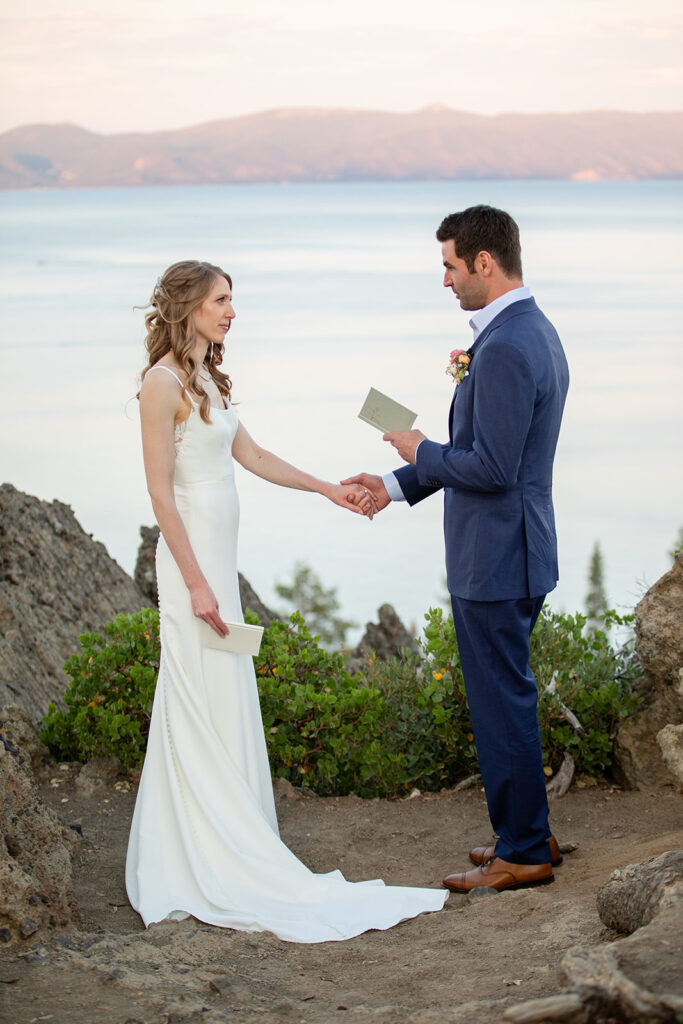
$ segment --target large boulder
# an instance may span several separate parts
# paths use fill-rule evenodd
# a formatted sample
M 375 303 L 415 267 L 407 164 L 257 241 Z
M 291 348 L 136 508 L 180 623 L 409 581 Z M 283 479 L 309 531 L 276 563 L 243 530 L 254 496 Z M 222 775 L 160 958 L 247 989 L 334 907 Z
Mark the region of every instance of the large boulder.
M 408 631 L 391 604 L 382 604 L 378 611 L 378 623 L 367 622 L 365 633 L 353 653 L 352 666 L 364 664 L 366 656 L 372 651 L 380 659 L 387 660 L 398 655 L 402 650 L 407 649 L 415 653 L 418 649 L 415 639 Z
M 143 595 L 133 581 L 109 555 L 103 545 L 84 532 L 70 507 L 57 501 L 45 502 L 23 493 L 6 483 L 0 486 L 0 704 L 21 704 L 36 721 L 46 713 L 50 702 L 60 699 L 69 683 L 62 667 L 66 659 L 79 649 L 78 637 L 85 631 L 101 631 L 106 623 L 118 614 L 138 611 L 145 603 Z
M 678 783 L 679 787 L 683 787 L 683 724 L 676 725 L 668 724 L 657 734 L 657 741 L 665 763 Z
M 157 525 L 150 527 L 140 526 L 141 542 L 138 551 L 135 570 L 135 581 L 144 594 L 148 604 L 154 607 L 158 602 L 155 556 L 159 535 L 159 527 Z M 243 611 L 249 610 L 255 613 L 261 626 L 268 627 L 274 620 L 278 619 L 278 615 L 264 605 L 250 584 L 240 572 L 238 576 L 239 582 L 240 598 Z
M 238 577 L 240 595 L 240 599 L 243 611 L 249 610 L 257 615 L 258 621 L 261 626 L 267 627 L 274 621 L 278 620 L 280 616 L 267 607 L 261 600 L 245 577 L 239 572 Z
M 49 750 L 42 742 L 37 728 L 29 712 L 20 705 L 6 705 L 0 708 L 0 732 L 12 749 L 19 750 L 24 764 L 35 774 L 41 773 L 48 768 L 51 757 Z
M 140 528 L 141 541 L 138 550 L 134 574 L 134 581 L 144 595 L 148 606 L 153 607 L 158 605 L 158 596 L 155 559 L 160 530 L 157 525 L 150 527 L 143 525 Z
M 667 852 L 645 864 L 632 865 L 613 873 L 609 881 L 598 893 L 598 909 L 603 923 L 613 931 L 630 934 L 627 938 L 591 947 L 576 947 L 565 955 L 560 966 L 560 973 L 570 992 L 518 1004 L 504 1012 L 503 1020 L 515 1024 L 613 1024 L 620 1021 L 635 1024 L 673 1024 L 683 1018 L 683 973 L 680 968 L 683 957 L 683 850 Z
M 40 755 L 42 747 L 36 730 L 32 728 L 23 709 L 4 708 L 0 722 L 0 942 L 20 941 L 33 937 L 46 928 L 65 926 L 78 921 L 79 916 L 72 885 L 71 848 L 77 839 L 76 834 L 62 825 L 51 810 L 40 800 L 31 768 L 31 758 Z
M 603 923 L 614 932 L 630 934 L 652 921 L 662 908 L 663 903 L 668 904 L 669 898 L 675 895 L 675 902 L 680 905 L 683 894 L 683 850 L 674 850 L 665 853 L 643 864 L 634 864 L 612 872 L 610 879 L 597 893 L 598 912 Z
M 613 771 L 618 781 L 627 787 L 638 788 L 668 785 L 681 781 L 672 767 L 675 755 L 665 760 L 657 737 L 668 725 L 679 726 L 683 721 L 683 553 L 678 553 L 672 568 L 650 588 L 635 609 L 636 651 L 644 671 L 642 690 L 645 699 L 642 707 L 619 725 L 615 745 Z

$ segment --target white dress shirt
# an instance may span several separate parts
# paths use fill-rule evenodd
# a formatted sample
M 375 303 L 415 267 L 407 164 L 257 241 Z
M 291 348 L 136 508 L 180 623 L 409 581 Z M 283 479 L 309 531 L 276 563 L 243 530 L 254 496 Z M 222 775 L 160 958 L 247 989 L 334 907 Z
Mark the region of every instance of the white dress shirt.
M 521 286 L 506 292 L 472 315 L 469 324 L 473 332 L 473 344 L 478 338 L 500 312 L 515 302 L 531 298 L 531 293 L 528 287 Z M 392 501 L 404 501 L 405 497 L 393 471 L 382 476 L 382 480 L 389 496 Z

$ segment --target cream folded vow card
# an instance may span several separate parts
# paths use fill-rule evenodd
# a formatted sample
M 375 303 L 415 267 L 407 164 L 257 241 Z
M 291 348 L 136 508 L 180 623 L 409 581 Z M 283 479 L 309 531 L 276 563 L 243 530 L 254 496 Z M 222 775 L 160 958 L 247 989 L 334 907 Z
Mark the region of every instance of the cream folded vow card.
M 418 415 L 374 388 L 370 388 L 368 395 L 358 415 L 361 419 L 384 433 L 394 431 L 411 429 Z
M 202 638 L 203 646 L 214 650 L 255 655 L 259 653 L 264 627 L 238 623 L 226 622 L 229 632 L 223 639 L 209 626 L 205 623 L 202 632 Z

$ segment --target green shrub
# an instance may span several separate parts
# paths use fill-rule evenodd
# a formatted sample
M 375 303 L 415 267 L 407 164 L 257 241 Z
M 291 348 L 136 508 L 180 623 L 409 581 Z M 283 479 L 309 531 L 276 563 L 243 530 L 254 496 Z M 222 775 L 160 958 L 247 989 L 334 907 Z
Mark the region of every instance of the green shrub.
M 384 702 L 379 734 L 373 739 L 373 756 L 367 767 L 371 773 L 364 781 L 363 795 L 399 795 L 415 787 L 428 791 L 449 788 L 464 777 L 477 771 L 476 751 L 458 663 L 452 667 L 454 675 L 442 668 L 432 670 L 423 657 L 404 651 L 401 656 L 385 661 L 370 656 L 362 676 L 365 684 L 374 688 L 381 694 Z
M 426 791 L 449 787 L 478 769 L 452 618 L 433 608 L 426 616 L 422 655 L 407 652 L 385 663 L 370 654 L 361 673 L 351 677 L 340 654 L 323 649 L 298 612 L 287 622 L 275 622 L 266 630 L 255 666 L 272 773 L 323 795 L 353 793 L 364 796 L 394 796 L 416 787 Z M 96 755 L 115 754 L 129 767 L 138 768 L 143 761 L 159 660 L 158 613 L 150 608 L 131 616 L 120 616 L 106 627 L 106 638 L 94 632 L 81 636 L 82 651 L 64 665 L 72 680 L 61 710 L 52 704 L 43 724 L 42 738 L 58 758 L 85 761 Z M 543 611 L 532 639 L 532 664 L 540 687 L 539 716 L 546 767 L 555 771 L 568 749 L 581 771 L 598 775 L 609 768 L 615 725 L 639 703 L 631 684 L 640 671 L 630 646 L 614 651 L 604 631 L 584 632 L 585 618 Z M 583 724 L 584 736 L 577 736 L 567 722 L 563 705 L 569 707 Z M 610 612 L 607 625 L 626 623 Z
M 383 699 L 375 688 L 360 685 L 345 669 L 341 654 L 325 651 L 308 630 L 301 615 L 296 611 L 288 623 L 274 622 L 265 633 L 256 664 L 256 669 L 264 726 L 272 772 L 298 785 L 310 788 L 320 795 L 366 791 L 365 785 L 375 753 L 372 742 L 377 735 L 383 712 Z
M 531 661 L 539 689 L 539 721 L 545 764 L 554 771 L 560 766 L 565 750 L 573 756 L 578 771 L 594 775 L 601 775 L 611 766 L 614 734 L 619 720 L 634 712 L 641 699 L 632 686 L 642 674 L 631 640 L 618 649 L 612 647 L 607 631 L 614 625 L 621 627 L 630 626 L 634 616 L 622 617 L 609 610 L 603 617 L 605 629 L 586 629 L 587 618 L 579 613 L 573 616 L 544 609 L 532 636 Z M 573 712 L 584 730 L 583 735 L 578 736 L 569 723 L 562 704 Z M 552 683 L 553 691 L 547 689 Z
M 289 623 L 274 623 L 266 633 L 256 666 L 264 724 L 273 774 L 313 790 L 320 795 L 354 792 L 364 797 L 401 795 L 415 786 L 435 790 L 451 785 L 475 768 L 476 756 L 462 689 L 456 693 L 444 674 L 425 672 L 424 659 L 409 652 L 385 662 L 370 654 L 363 672 L 350 676 L 340 654 L 323 650 L 298 613 L 293 614 Z
M 72 681 L 63 699 L 67 710 L 61 710 L 52 702 L 42 724 L 42 740 L 55 756 L 63 760 L 86 761 L 95 756 L 116 755 L 129 767 L 138 768 L 143 763 L 160 655 L 158 613 L 156 609 L 144 609 L 136 614 L 120 615 L 105 626 L 106 638 L 94 631 L 80 636 L 82 652 L 69 659 L 63 667 Z
M 579 614 L 573 616 L 543 608 L 531 639 L 530 663 L 535 675 L 539 691 L 538 717 L 545 764 L 551 774 L 561 765 L 565 750 L 572 754 L 579 772 L 601 775 L 610 767 L 615 730 L 619 720 L 634 711 L 641 699 L 633 688 L 633 683 L 642 673 L 630 642 L 615 651 L 610 644 L 607 630 L 613 625 L 629 627 L 634 616 L 621 617 L 611 610 L 604 615 L 604 630 L 594 629 L 586 632 L 586 617 Z M 464 693 L 452 617 L 445 618 L 442 609 L 431 609 L 427 616 L 424 647 L 432 665 L 454 680 L 456 690 Z M 583 727 L 583 734 L 578 736 L 568 722 L 565 707 L 572 711 Z

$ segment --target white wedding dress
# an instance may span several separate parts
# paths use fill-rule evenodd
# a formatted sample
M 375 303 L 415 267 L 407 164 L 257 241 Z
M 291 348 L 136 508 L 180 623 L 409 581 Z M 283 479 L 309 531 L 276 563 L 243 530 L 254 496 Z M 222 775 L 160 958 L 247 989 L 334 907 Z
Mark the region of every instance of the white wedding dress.
M 387 886 L 380 880 L 348 883 L 338 870 L 327 874 L 313 874 L 280 840 L 252 657 L 204 648 L 201 633 L 209 627 L 193 615 L 188 591 L 166 544 L 160 537 L 157 559 L 162 654 L 145 761 L 131 828 L 126 867 L 126 885 L 130 901 L 147 925 L 167 918 L 182 919 L 190 915 L 208 924 L 248 931 L 271 931 L 282 939 L 301 943 L 348 939 L 370 929 L 386 929 L 407 918 L 442 908 L 448 892 L 438 889 Z M 175 499 L 199 564 L 215 594 L 223 620 L 243 622 L 239 596 L 236 555 L 239 512 L 231 449 L 239 421 L 233 407 L 211 410 L 211 424 L 203 422 L 195 405 L 187 421 L 176 431 Z

